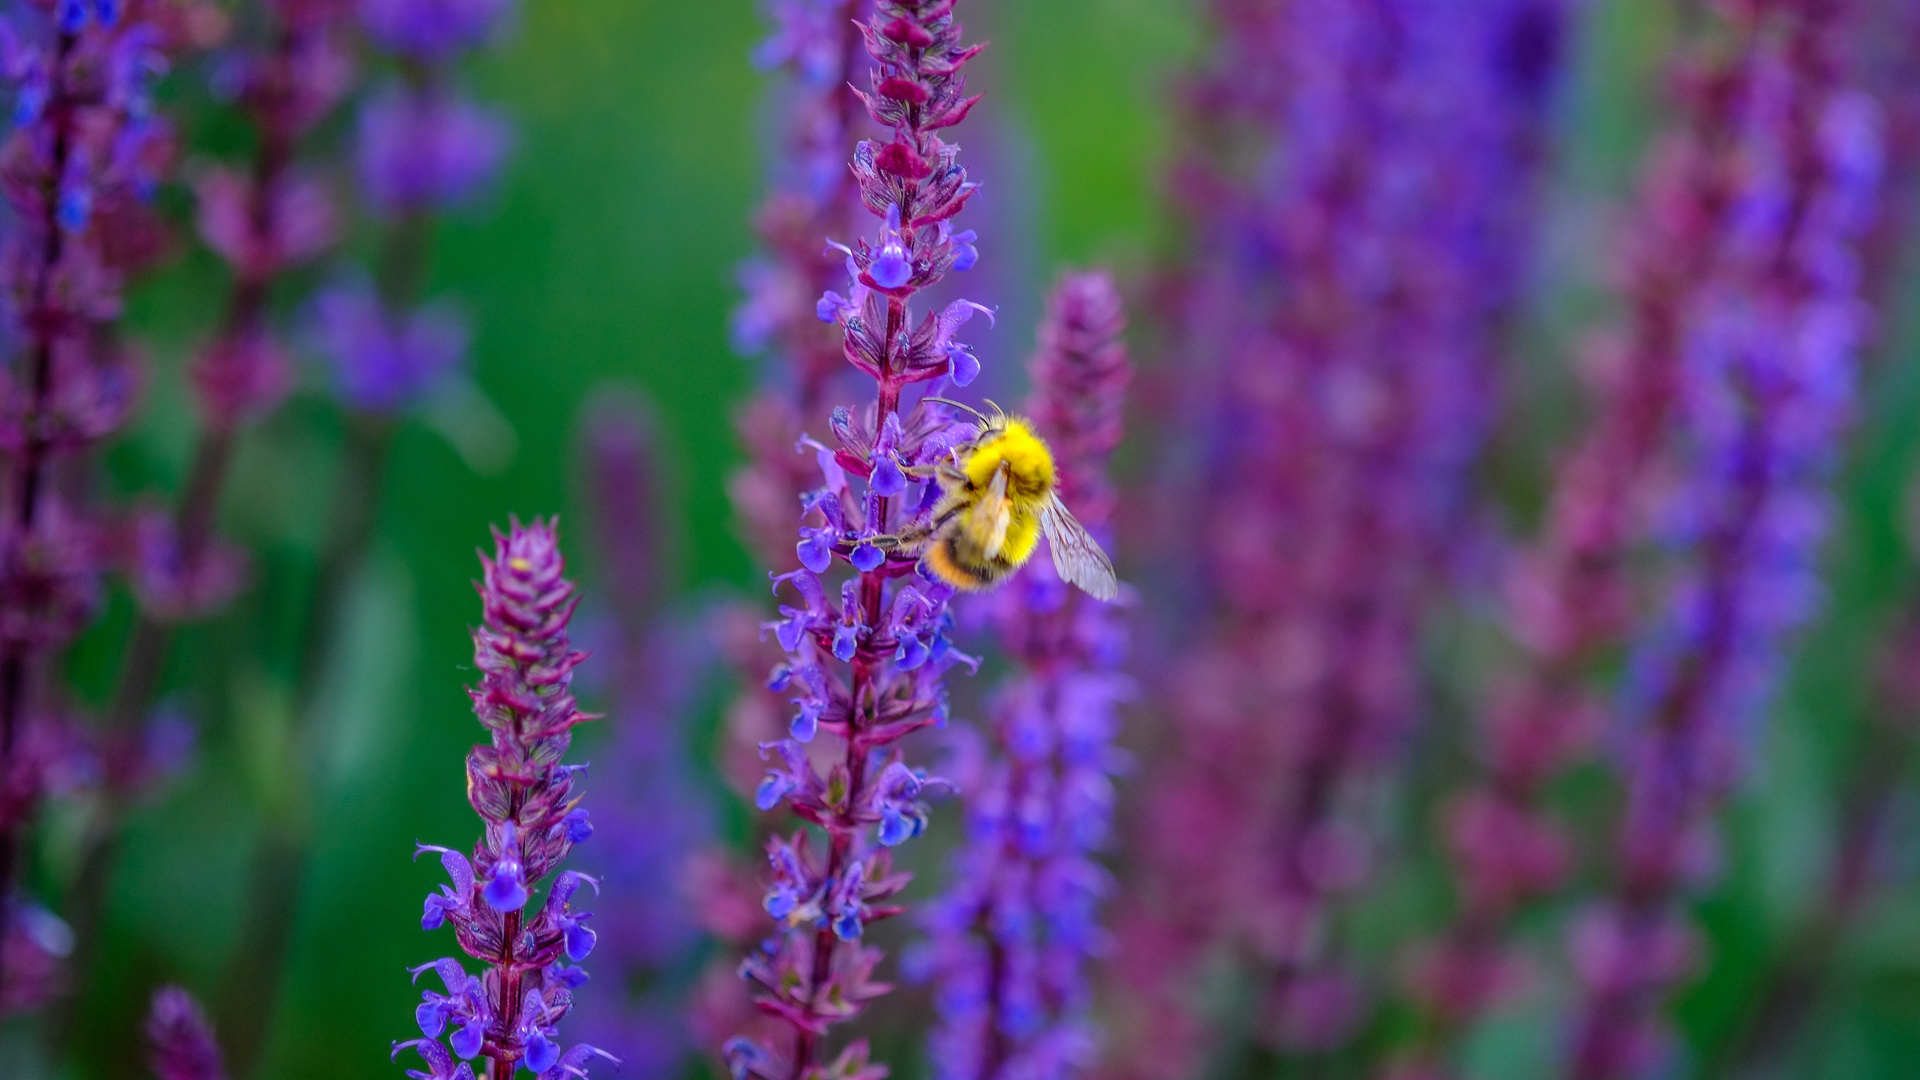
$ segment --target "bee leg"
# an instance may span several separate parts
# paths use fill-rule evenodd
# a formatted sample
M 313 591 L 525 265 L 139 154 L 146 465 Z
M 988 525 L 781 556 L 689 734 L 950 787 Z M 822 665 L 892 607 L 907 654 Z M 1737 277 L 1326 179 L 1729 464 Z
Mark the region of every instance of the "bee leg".
M 869 538 L 867 542 L 884 551 L 911 551 L 923 546 L 931 534 L 930 530 L 923 526 L 911 526 L 896 534 L 883 534 Z

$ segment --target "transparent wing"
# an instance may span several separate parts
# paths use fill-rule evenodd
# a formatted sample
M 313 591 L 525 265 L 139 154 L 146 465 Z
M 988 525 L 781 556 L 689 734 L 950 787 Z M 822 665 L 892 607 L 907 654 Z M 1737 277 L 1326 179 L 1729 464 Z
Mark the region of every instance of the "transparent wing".
M 1004 546 L 1011 521 L 1011 504 L 1007 494 L 1007 470 L 1003 467 L 995 472 L 984 495 L 967 514 L 961 526 L 965 533 L 965 539 L 969 547 L 987 559 L 997 558 Z
M 1055 568 L 1061 578 L 1079 587 L 1095 598 L 1104 601 L 1112 601 L 1118 597 L 1118 585 L 1114 570 L 1107 556 L 1056 495 L 1050 495 L 1041 509 L 1041 526 L 1048 540 Z

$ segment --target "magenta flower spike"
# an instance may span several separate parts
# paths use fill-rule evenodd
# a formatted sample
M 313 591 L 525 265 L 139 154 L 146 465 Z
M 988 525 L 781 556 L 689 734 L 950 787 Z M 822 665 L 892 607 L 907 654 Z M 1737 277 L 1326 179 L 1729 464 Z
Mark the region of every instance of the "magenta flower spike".
M 803 497 L 795 552 L 801 567 L 775 577 L 781 616 L 767 627 L 787 655 L 768 683 L 794 704 L 786 738 L 762 745 L 771 766 L 755 794 L 763 811 L 786 803 L 806 826 L 768 842 L 769 878 L 763 906 L 779 927 L 741 966 L 760 1009 L 789 1031 L 791 1041 L 775 1046 L 744 1036 L 729 1040 L 724 1053 L 737 1080 L 868 1080 L 881 1074 L 857 1040 L 827 1063 L 826 1037 L 887 988 L 873 977 L 882 955 L 866 941 L 866 926 L 904 910 L 893 901 L 909 878 L 891 869 L 890 849 L 920 834 L 927 824 L 926 793 L 944 784 L 905 760 L 903 738 L 947 719 L 944 673 L 966 658 L 949 643 L 951 587 L 921 573 L 915 556 L 889 553 L 874 541 L 922 518 L 932 494 L 928 470 L 975 431 L 936 402 L 903 403 L 903 393 L 921 383 L 967 381 L 979 363 L 953 333 L 975 308 L 962 300 L 916 320 L 912 300 L 973 253 L 952 222 L 975 189 L 941 132 L 962 120 L 972 105 L 960 72 L 980 47 L 962 46 L 951 0 L 878 0 L 859 29 L 871 61 L 870 89 L 859 95 L 873 121 L 891 133 L 886 142 L 862 141 L 851 159 L 861 201 L 877 227 L 871 237 L 832 238 L 847 275 L 846 294 L 824 293 L 816 315 L 840 328 L 844 360 L 872 383 L 871 404 L 836 408 L 830 419 L 832 445 L 808 438 L 819 472 L 818 484 Z
M 1674 1046 L 1663 1015 L 1665 998 L 1693 971 L 1697 948 L 1684 901 L 1713 877 L 1716 811 L 1740 778 L 1794 634 L 1820 602 L 1819 560 L 1831 513 L 1830 484 L 1848 421 L 1869 313 L 1862 295 L 1861 248 L 1875 215 L 1883 141 L 1878 103 L 1847 81 L 1841 57 L 1854 6 L 1828 0 L 1767 0 L 1720 8 L 1731 39 L 1742 45 L 1694 67 L 1686 98 L 1687 121 L 1659 160 L 1648 211 L 1656 228 L 1706 210 L 1710 258 L 1693 258 L 1672 274 L 1686 289 L 1667 338 L 1675 408 L 1670 486 L 1654 535 L 1673 560 L 1673 572 L 1653 620 L 1636 635 L 1611 742 L 1626 790 L 1610 890 L 1575 921 L 1568 943 L 1583 992 L 1569 1047 L 1569 1073 L 1578 1080 L 1624 1080 L 1665 1074 Z M 1648 275 L 1677 269 L 1652 263 Z
M 0 493 L 0 764 L 6 790 L 0 801 L 0 1001 L 12 1010 L 36 1008 L 53 984 L 51 974 L 74 940 L 66 926 L 15 890 L 19 841 L 47 786 L 48 753 L 52 707 L 37 684 L 48 663 L 89 624 L 99 607 L 101 575 L 112 562 L 113 546 L 100 512 L 85 503 L 74 465 L 126 423 L 140 384 L 132 347 L 115 331 L 126 281 L 161 254 L 167 231 L 150 202 L 173 157 L 173 132 L 153 103 L 153 85 L 174 50 L 184 47 L 192 12 L 160 4 L 63 1 L 53 4 L 13 4 L 0 25 L 0 76 L 10 93 L 13 123 L 0 150 L 0 196 L 8 202 L 0 277 L 6 296 L 8 369 L 0 379 L 0 450 L 6 458 Z
M 157 1080 L 226 1080 L 227 1074 L 222 1054 L 211 1027 L 199 1003 L 183 988 L 168 986 L 155 993 L 146 1027 L 150 1066 Z
M 1114 1072 L 1157 1080 L 1194 1075 L 1204 1061 L 1326 1051 L 1342 1045 L 1368 1016 L 1364 983 L 1343 956 L 1330 916 L 1368 885 L 1377 856 L 1380 797 L 1422 716 L 1419 637 L 1476 536 L 1472 470 L 1499 406 L 1501 331 L 1515 303 L 1529 242 L 1544 120 L 1556 80 L 1562 6 L 1543 0 L 1473 0 L 1469 3 L 1217 0 L 1215 47 L 1186 95 L 1194 146 L 1173 178 L 1192 221 L 1196 250 L 1177 277 L 1175 349 L 1189 375 L 1184 415 L 1194 458 L 1158 516 L 1171 522 L 1165 542 L 1189 563 L 1196 615 L 1170 633 L 1184 644 L 1156 680 L 1169 731 L 1151 763 L 1133 849 L 1142 855 L 1116 915 Z M 1256 1000 L 1245 1005 L 1253 1046 L 1221 1046 L 1199 982 L 1208 955 L 1235 956 Z
M 573 781 L 583 766 L 562 764 L 574 726 L 584 719 L 569 689 L 574 667 L 585 657 L 571 648 L 567 630 L 576 602 L 574 585 L 564 579 L 556 524 L 537 520 L 523 527 L 516 519 L 504 535 L 495 530 L 493 556 L 481 555 L 483 623 L 472 632 L 480 683 L 469 690 L 476 716 L 489 731 L 489 743 L 474 748 L 467 761 L 467 797 L 486 828 L 470 854 L 435 845 L 419 844 L 415 855 L 436 854 L 449 879 L 425 903 L 421 926 L 429 931 L 451 924 L 461 950 L 484 966 L 477 976 L 452 956 L 413 968 L 414 981 L 429 980 L 415 1015 L 420 1037 L 394 1043 L 393 1054 L 412 1049 L 427 1066 L 408 1073 L 417 1080 L 474 1078 L 473 1060 L 482 1059 L 481 1080 L 510 1080 L 522 1067 L 547 1080 L 581 1078 L 593 1058 L 611 1056 L 584 1042 L 563 1050 L 557 1026 L 572 1008 L 573 993 L 587 978 L 577 965 L 591 953 L 597 938 L 580 907 L 599 888 L 598 880 L 573 871 L 554 872 L 573 846 L 592 833 Z M 543 898 L 538 888 L 554 874 Z
M 1017 670 L 995 693 L 986 744 L 960 756 L 979 764 L 957 780 L 966 802 L 966 840 L 953 857 L 950 889 L 924 913 L 929 938 L 916 965 L 933 980 L 940 1022 L 929 1041 L 929 1060 L 941 1080 L 1059 1080 L 1083 1074 L 1098 1056 L 1086 967 L 1108 949 L 1098 910 L 1112 883 L 1095 856 L 1111 833 L 1120 704 L 1132 696 L 1132 683 L 1120 670 L 1128 639 L 1123 609 L 1096 601 L 1060 580 L 1049 561 L 1036 558 L 1006 587 L 977 601 Z M 1106 474 L 1107 460 L 1120 441 L 1129 365 L 1120 337 L 1123 325 L 1120 299 L 1104 272 L 1065 276 L 1050 297 L 1030 371 L 1034 387 L 1027 409 L 1054 450 L 1065 494 L 1090 532 L 1109 540 L 1116 498 Z

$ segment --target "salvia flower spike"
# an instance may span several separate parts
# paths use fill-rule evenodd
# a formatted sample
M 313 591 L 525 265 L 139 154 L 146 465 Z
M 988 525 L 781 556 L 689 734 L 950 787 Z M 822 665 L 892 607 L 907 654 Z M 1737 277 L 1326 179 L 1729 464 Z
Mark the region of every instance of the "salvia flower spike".
M 467 759 L 467 797 L 485 826 L 470 854 L 429 843 L 418 845 L 415 856 L 436 855 L 449 880 L 426 898 L 421 925 L 429 931 L 450 925 L 461 950 L 484 966 L 478 975 L 452 956 L 424 964 L 411 972 L 424 989 L 415 1016 L 420 1036 L 393 1044 L 394 1056 L 412 1050 L 427 1068 L 408 1072 L 418 1080 L 450 1080 L 475 1076 L 472 1060 L 482 1059 L 481 1080 L 510 1080 L 520 1067 L 549 1080 L 583 1077 L 594 1057 L 612 1058 L 586 1043 L 563 1049 L 557 1027 L 573 1006 L 573 993 L 587 978 L 578 966 L 592 951 L 596 936 L 581 905 L 591 901 L 599 882 L 581 873 L 556 870 L 571 848 L 591 832 L 574 780 L 583 766 L 563 764 L 573 727 L 584 719 L 569 688 L 574 668 L 584 657 L 570 646 L 568 627 L 577 599 L 573 584 L 564 579 L 556 522 L 513 523 L 506 535 L 495 531 L 493 556 L 481 555 L 483 621 L 472 633 L 480 682 L 469 690 L 476 716 L 489 732 L 489 743 L 475 747 Z M 543 898 L 539 887 L 552 876 Z
M 1688 259 L 1676 278 L 1692 293 L 1667 342 L 1675 391 L 1671 486 L 1655 530 L 1675 564 L 1658 612 L 1633 645 L 1611 745 L 1626 788 L 1609 893 L 1574 922 L 1568 942 L 1584 994 L 1569 1045 L 1569 1074 L 1578 1080 L 1627 1080 L 1670 1073 L 1675 1045 L 1661 1005 L 1692 969 L 1698 950 L 1683 901 L 1713 875 L 1716 812 L 1742 773 L 1793 635 L 1820 603 L 1819 556 L 1832 512 L 1829 494 L 1869 325 L 1859 269 L 1863 239 L 1876 214 L 1883 150 L 1880 106 L 1846 77 L 1844 33 L 1858 13 L 1851 4 L 1826 0 L 1767 0 L 1721 8 L 1740 47 L 1692 71 L 1685 123 L 1662 163 L 1650 205 L 1659 226 L 1686 222 L 1678 208 L 1710 207 L 1709 259 Z M 1648 264 L 1640 270 L 1656 275 L 1674 268 Z
M 955 856 L 949 892 L 926 910 L 929 938 L 919 963 L 934 980 L 940 1023 L 930 1039 L 929 1058 L 942 1080 L 1065 1080 L 1092 1065 L 1098 1046 L 1086 968 L 1108 943 L 1097 914 L 1112 882 L 1095 856 L 1110 834 L 1120 706 L 1133 689 L 1119 669 L 1126 651 L 1125 610 L 1095 600 L 1059 579 L 1048 559 L 1034 559 L 1005 588 L 980 598 L 1003 649 L 1019 668 L 994 696 L 990 752 L 961 755 L 982 762 L 977 774 L 959 777 L 966 802 L 966 840 Z M 1051 296 L 1031 370 L 1034 388 L 1028 410 L 1054 449 L 1063 487 L 1083 524 L 1098 537 L 1109 538 L 1115 501 L 1105 464 L 1121 438 L 1123 394 L 1129 378 L 1119 298 L 1105 273 L 1067 275 Z
M 884 142 L 860 142 L 851 161 L 859 198 L 874 223 L 871 237 L 823 238 L 843 261 L 846 291 L 824 294 L 816 314 L 842 332 L 841 356 L 873 385 L 872 403 L 832 411 L 832 446 L 807 438 L 820 472 L 819 485 L 803 496 L 795 551 L 801 567 L 775 578 L 780 618 L 767 626 L 787 655 L 768 683 L 793 702 L 787 737 L 763 745 L 771 766 L 756 794 L 762 810 L 785 803 L 808 827 L 768 842 L 770 876 L 764 905 L 779 927 L 741 966 L 761 1010 L 784 1024 L 792 1039 L 776 1048 L 743 1036 L 729 1041 L 724 1054 L 737 1079 L 786 1080 L 828 1076 L 846 1080 L 880 1075 L 860 1041 L 826 1062 L 823 1045 L 830 1031 L 888 988 L 873 978 L 881 953 L 866 942 L 866 926 L 903 910 L 893 901 L 908 879 L 891 869 L 890 849 L 919 835 L 927 823 L 926 793 L 945 785 L 905 760 L 901 739 L 947 719 L 944 675 L 955 663 L 973 664 L 949 643 L 951 587 L 920 574 L 912 556 L 887 554 L 875 540 L 919 518 L 930 494 L 925 467 L 944 459 L 974 431 L 945 406 L 923 401 L 901 408 L 904 390 L 937 380 L 967 381 L 978 364 L 956 365 L 952 332 L 965 301 L 915 321 L 913 299 L 974 253 L 950 225 L 975 189 L 942 134 L 972 108 L 960 72 L 980 47 L 962 46 L 951 0 L 879 0 L 859 29 L 872 63 L 869 89 L 858 94 L 872 120 L 890 133 Z

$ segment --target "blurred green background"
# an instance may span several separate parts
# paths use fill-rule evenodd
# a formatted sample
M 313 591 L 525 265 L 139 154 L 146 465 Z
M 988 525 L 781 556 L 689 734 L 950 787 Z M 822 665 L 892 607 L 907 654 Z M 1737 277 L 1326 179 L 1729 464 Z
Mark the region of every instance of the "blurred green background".
M 475 318 L 474 376 L 515 430 L 518 450 L 504 469 L 475 471 L 431 424 L 410 420 L 398 433 L 371 563 L 353 587 L 346 647 L 328 682 L 329 733 L 317 766 L 320 842 L 295 922 L 289 973 L 266 1075 L 335 1080 L 398 1075 L 386 1047 L 410 1031 L 414 992 L 401 969 L 439 956 L 446 943 L 418 931 L 420 899 L 440 872 L 407 859 L 415 839 L 463 844 L 474 828 L 461 788 L 461 758 L 478 731 L 467 710 L 475 546 L 510 513 L 580 518 L 574 422 L 592 388 L 613 379 L 642 387 L 656 404 L 671 482 L 667 519 L 679 592 L 752 587 L 753 572 L 731 532 L 722 481 L 737 459 L 729 413 L 751 384 L 754 366 L 726 345 L 735 266 L 752 248 L 746 221 L 762 190 L 764 81 L 746 59 L 765 28 L 751 0 L 531 0 L 513 37 L 471 68 L 475 91 L 509 110 L 519 127 L 518 152 L 491 203 L 437 231 L 432 291 L 460 295 Z M 227 532 L 256 551 L 259 585 L 229 613 L 185 633 L 171 660 L 169 687 L 204 735 L 196 767 L 134 817 L 113 882 L 100 960 L 80 1002 L 81 1052 L 65 1075 L 118 1080 L 142 1075 L 136 1029 L 153 985 L 178 980 L 209 998 L 234 945 L 247 857 L 270 784 L 259 764 L 285 726 L 294 636 L 321 535 L 341 422 L 316 383 L 248 437 L 226 507 Z M 1196 0 L 967 0 L 962 18 L 993 45 L 969 78 L 988 101 L 958 136 L 988 189 L 982 272 L 997 259 L 1010 319 L 977 339 L 988 365 L 1019 366 L 1031 345 L 1032 295 L 1061 265 L 1103 261 L 1137 281 L 1174 232 L 1160 208 L 1159 173 L 1170 139 L 1170 78 L 1202 44 Z M 1870 417 L 1847 483 L 1851 510 L 1835 555 L 1836 594 L 1767 748 L 1763 789 L 1739 808 L 1728 885 L 1708 906 L 1720 973 L 1690 993 L 1682 1015 L 1709 1041 L 1736 1025 L 1757 969 L 1791 932 L 1802 880 L 1820 863 L 1831 794 L 1860 724 L 1870 646 L 1909 575 L 1898 510 L 1914 444 L 1912 364 L 1884 360 L 1876 370 Z M 1670 6 L 1653 0 L 1596 0 L 1587 6 L 1567 108 L 1536 311 L 1514 360 L 1518 391 L 1493 479 L 1522 523 L 1574 411 L 1567 357 L 1583 331 L 1607 318 L 1607 237 L 1656 113 L 1656 71 L 1674 29 Z M 1908 872 L 1852 946 L 1812 1045 L 1781 1076 L 1906 1077 L 1920 1056 L 1920 904 Z M 151 342 L 156 377 L 139 430 L 112 453 L 113 475 L 126 493 L 176 489 L 194 433 L 179 375 L 187 346 L 216 315 L 222 271 L 196 252 L 141 289 L 130 324 Z M 71 663 L 82 692 L 104 699 L 131 611 L 123 596 Z M 1481 1048 L 1489 1076 L 1533 1076 L 1550 1035 L 1521 1014 Z M 49 822 L 37 877 L 59 881 L 73 845 L 59 817 Z M 196 153 L 230 153 L 235 134 L 215 118 L 189 128 Z M 577 527 L 571 543 L 588 583 L 594 572 Z M 1888 333 L 1883 352 L 1902 359 L 1910 333 Z

